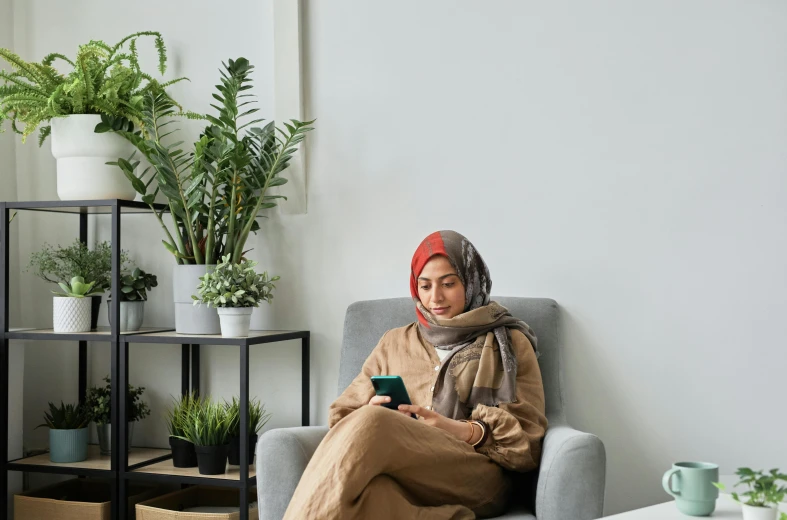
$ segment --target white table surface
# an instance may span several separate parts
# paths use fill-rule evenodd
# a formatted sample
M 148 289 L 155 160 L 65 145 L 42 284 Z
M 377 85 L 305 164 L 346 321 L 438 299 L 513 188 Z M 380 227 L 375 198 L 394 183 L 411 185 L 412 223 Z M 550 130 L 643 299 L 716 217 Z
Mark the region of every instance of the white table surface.
M 610 516 L 605 518 L 620 520 L 684 520 L 693 518 L 698 519 L 704 517 L 694 517 L 682 514 L 677 508 L 673 499 L 671 501 L 653 506 L 624 513 Z M 716 506 L 716 510 L 711 516 L 706 518 L 714 518 L 736 520 L 742 520 L 741 506 L 733 500 L 729 495 L 720 493 Z
M 618 520 L 679 520 L 709 518 L 743 520 L 741 505 L 734 501 L 729 494 L 732 487 L 739 479 L 734 475 L 722 475 L 719 479 L 727 488 L 726 492 L 720 492 L 714 513 L 708 517 L 692 517 L 679 512 L 673 500 L 645 508 L 606 517 Z M 781 504 L 780 511 L 787 512 L 787 504 Z M 740 486 L 739 490 L 746 489 Z M 665 494 L 666 499 L 670 497 Z

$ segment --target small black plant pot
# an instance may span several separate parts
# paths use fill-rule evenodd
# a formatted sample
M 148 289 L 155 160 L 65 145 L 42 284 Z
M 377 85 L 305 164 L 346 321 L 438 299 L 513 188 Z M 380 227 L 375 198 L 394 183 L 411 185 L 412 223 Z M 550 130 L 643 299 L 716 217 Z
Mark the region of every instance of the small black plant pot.
M 216 475 L 225 473 L 227 461 L 228 445 L 216 446 L 195 446 L 198 463 L 199 474 L 206 475 Z
M 230 442 L 228 456 L 228 461 L 230 465 L 240 465 L 240 436 L 230 437 Z M 258 437 L 255 433 L 249 436 L 248 453 L 248 459 L 251 466 L 254 462 L 254 457 L 256 445 Z
M 101 306 L 102 296 L 91 296 L 91 331 L 97 331 L 97 326 L 100 308 Z
M 169 437 L 169 443 L 171 447 L 173 466 L 180 468 L 190 468 L 198 466 L 198 462 L 194 444 L 188 441 L 174 437 Z

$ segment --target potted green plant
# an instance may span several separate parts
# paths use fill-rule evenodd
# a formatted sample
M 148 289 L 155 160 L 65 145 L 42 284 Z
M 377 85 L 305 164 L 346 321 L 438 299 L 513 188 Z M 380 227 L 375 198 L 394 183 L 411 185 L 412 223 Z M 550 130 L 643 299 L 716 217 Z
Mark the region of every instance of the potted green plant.
M 743 485 L 748 486 L 748 490 L 742 493 L 732 492 L 731 497 L 742 505 L 744 520 L 775 520 L 780 515 L 780 520 L 787 520 L 787 514 L 783 513 L 779 515 L 778 506 L 787 495 L 787 487 L 779 484 L 780 481 L 787 483 L 787 474 L 780 473 L 778 469 L 772 469 L 768 472 L 756 471 L 746 467 L 737 469 L 736 474 L 741 479 L 732 487 L 737 487 Z M 726 488 L 722 483 L 715 482 L 714 486 L 725 492 Z
M 191 407 L 182 424 L 183 434 L 179 438 L 191 442 L 195 447 L 198 463 L 199 473 L 205 475 L 223 474 L 226 470 L 229 436 L 229 428 L 233 419 L 229 416 L 227 408 L 222 403 L 216 402 L 208 398 L 203 398 L 197 405 Z
M 123 273 L 120 279 L 120 331 L 138 331 L 141 327 L 144 316 L 144 305 L 147 300 L 147 292 L 158 285 L 157 279 L 156 275 L 149 274 L 137 267 L 129 272 Z M 110 297 L 107 302 L 109 310 L 110 324 L 112 323 L 111 302 L 112 301 Z
M 179 399 L 173 399 L 173 404 L 171 409 L 167 411 L 167 426 L 169 434 L 169 443 L 171 447 L 173 466 L 181 468 L 197 467 L 197 456 L 193 442 L 184 439 L 185 434 L 185 430 L 184 426 L 188 421 L 191 416 L 193 408 L 201 406 L 201 399 L 195 394 L 181 396 Z
M 175 225 L 172 233 L 165 224 L 162 211 L 155 211 L 164 235 L 164 244 L 178 262 L 173 277 L 176 325 L 176 333 L 219 334 L 218 316 L 209 309 L 191 306 L 191 297 L 198 278 L 211 270 L 218 260 L 229 254 L 233 263 L 241 262 L 249 235 L 259 229 L 258 219 L 261 211 L 274 207 L 281 196 L 271 194 L 269 190 L 288 181 L 281 173 L 290 165 L 291 157 L 312 127 L 313 121 L 303 122 L 292 120 L 279 130 L 272 122 L 261 128 L 255 126 L 263 120 L 251 118 L 257 110 L 250 99 L 252 65 L 244 57 L 225 63 L 217 90 L 214 94 L 216 114 L 203 116 L 209 121 L 191 150 L 171 142 L 179 139 L 162 138 L 171 131 L 167 126 L 178 109 L 168 96 L 149 93 L 143 99 L 142 114 L 148 132 L 128 131 L 122 119 L 104 116 L 105 126 L 125 137 L 152 166 L 150 175 L 159 182 L 154 183 L 143 175 L 136 177 L 134 172 L 139 162 L 120 157 L 117 161 L 145 203 L 152 205 L 158 194 L 165 195 Z
M 220 320 L 222 337 L 247 337 L 249 332 L 252 309 L 259 306 L 259 302 L 264 300 L 270 303 L 273 297 L 274 282 L 279 280 L 278 276 L 269 279 L 267 272 L 259 274 L 254 271 L 257 262 L 245 259 L 238 264 L 231 262 L 230 256 L 226 254 L 212 272 L 208 272 L 200 278 L 200 283 L 197 289 L 199 295 L 192 295 L 195 305 L 203 303 L 210 307 L 216 307 Z
M 37 427 L 49 427 L 50 461 L 56 463 L 67 463 L 80 462 L 87 459 L 88 437 L 88 426 L 90 419 L 87 409 L 81 405 L 65 404 L 61 400 L 61 406 L 56 406 L 53 402 L 48 403 L 50 412 L 45 412 L 44 417 L 45 422 Z
M 253 465 L 256 446 L 260 429 L 267 423 L 271 416 L 265 409 L 264 405 L 260 403 L 258 399 L 252 399 L 248 405 L 248 413 L 247 434 L 249 439 L 248 444 L 248 463 Z M 240 465 L 240 402 L 237 397 L 233 397 L 232 402 L 224 403 L 228 410 L 228 415 L 231 419 L 229 431 L 230 440 L 228 456 L 228 463 L 231 465 Z
M 87 245 L 77 240 L 67 247 L 59 246 L 55 247 L 45 243 L 42 250 L 32 253 L 28 271 L 32 269 L 35 275 L 45 281 L 56 284 L 69 283 L 73 277 L 77 276 L 94 283 L 90 299 L 91 303 L 90 330 L 96 330 L 102 293 L 111 288 L 111 245 L 107 242 L 96 243 L 94 250 L 88 249 Z M 121 269 L 128 262 L 128 256 L 125 251 L 121 251 Z
M 57 333 L 77 333 L 90 331 L 91 325 L 91 297 L 101 293 L 92 291 L 95 282 L 86 283 L 84 278 L 76 276 L 71 279 L 69 283 L 60 282 L 59 285 L 63 292 L 51 291 L 55 296 L 53 300 L 53 330 Z
M 49 54 L 40 63 L 26 61 L 9 49 L 0 49 L 0 55 L 10 66 L 10 71 L 0 71 L 0 124 L 6 119 L 10 120 L 13 131 L 22 135 L 23 141 L 39 127 L 39 146 L 52 133 L 52 152 L 57 160 L 57 193 L 62 200 L 110 199 L 115 198 L 134 199 L 135 191 L 118 168 L 105 164 L 120 156 L 130 157 L 134 148 L 126 141 L 113 134 L 94 132 L 101 123 L 101 114 L 124 118 L 128 126 L 143 129 L 142 100 L 146 94 L 165 95 L 165 87 L 186 78 L 181 78 L 161 84 L 140 67 L 137 43 L 140 38 L 152 37 L 158 56 L 158 71 L 163 75 L 166 69 L 166 50 L 160 32 L 144 31 L 127 36 L 114 45 L 94 40 L 80 46 L 73 60 L 60 53 Z M 64 74 L 53 66 L 58 60 L 67 70 Z
M 103 379 L 106 384 L 102 386 L 92 386 L 87 392 L 85 404 L 91 419 L 96 425 L 101 454 L 106 455 L 111 454 L 111 380 L 108 376 Z M 141 420 L 150 415 L 150 410 L 147 404 L 140 399 L 146 388 L 142 387 L 134 387 L 129 384 L 127 390 L 128 440 L 128 445 L 131 446 L 133 437 L 134 425 L 137 421 Z

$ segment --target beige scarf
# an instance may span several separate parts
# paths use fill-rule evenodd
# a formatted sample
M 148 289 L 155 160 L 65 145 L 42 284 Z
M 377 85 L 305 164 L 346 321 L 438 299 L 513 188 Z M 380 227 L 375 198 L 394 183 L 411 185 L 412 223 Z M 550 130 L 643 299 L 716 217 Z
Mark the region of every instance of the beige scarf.
M 524 333 L 534 347 L 537 341 L 534 333 L 526 323 L 511 316 L 506 308 L 495 302 L 491 302 L 487 305 L 444 321 L 433 315 L 421 306 L 421 311 L 429 321 L 431 317 L 434 321 L 431 328 L 419 327 L 422 337 L 437 348 L 452 351 L 443 362 L 434 393 L 433 408 L 446 417 L 457 419 L 467 419 L 476 405 L 496 406 L 501 403 L 516 402 L 516 386 L 517 358 L 511 349 L 509 329 L 516 329 Z

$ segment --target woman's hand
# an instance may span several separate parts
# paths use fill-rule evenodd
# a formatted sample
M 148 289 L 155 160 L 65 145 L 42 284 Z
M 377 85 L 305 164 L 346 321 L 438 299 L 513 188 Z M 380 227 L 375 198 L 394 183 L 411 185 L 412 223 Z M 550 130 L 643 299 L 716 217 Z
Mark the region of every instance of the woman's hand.
M 387 396 L 380 396 L 376 395 L 371 398 L 368 404 L 374 406 L 380 406 L 391 402 L 391 398 Z M 401 410 L 395 410 L 406 415 L 410 414 L 406 412 L 402 412 Z
M 452 434 L 460 440 L 471 443 L 477 441 L 482 434 L 477 427 L 473 427 L 470 423 L 455 420 L 445 417 L 433 410 L 428 409 L 415 405 L 399 405 L 398 410 L 403 413 L 409 414 L 412 413 L 422 417 L 426 424 L 442 429 L 447 432 Z

